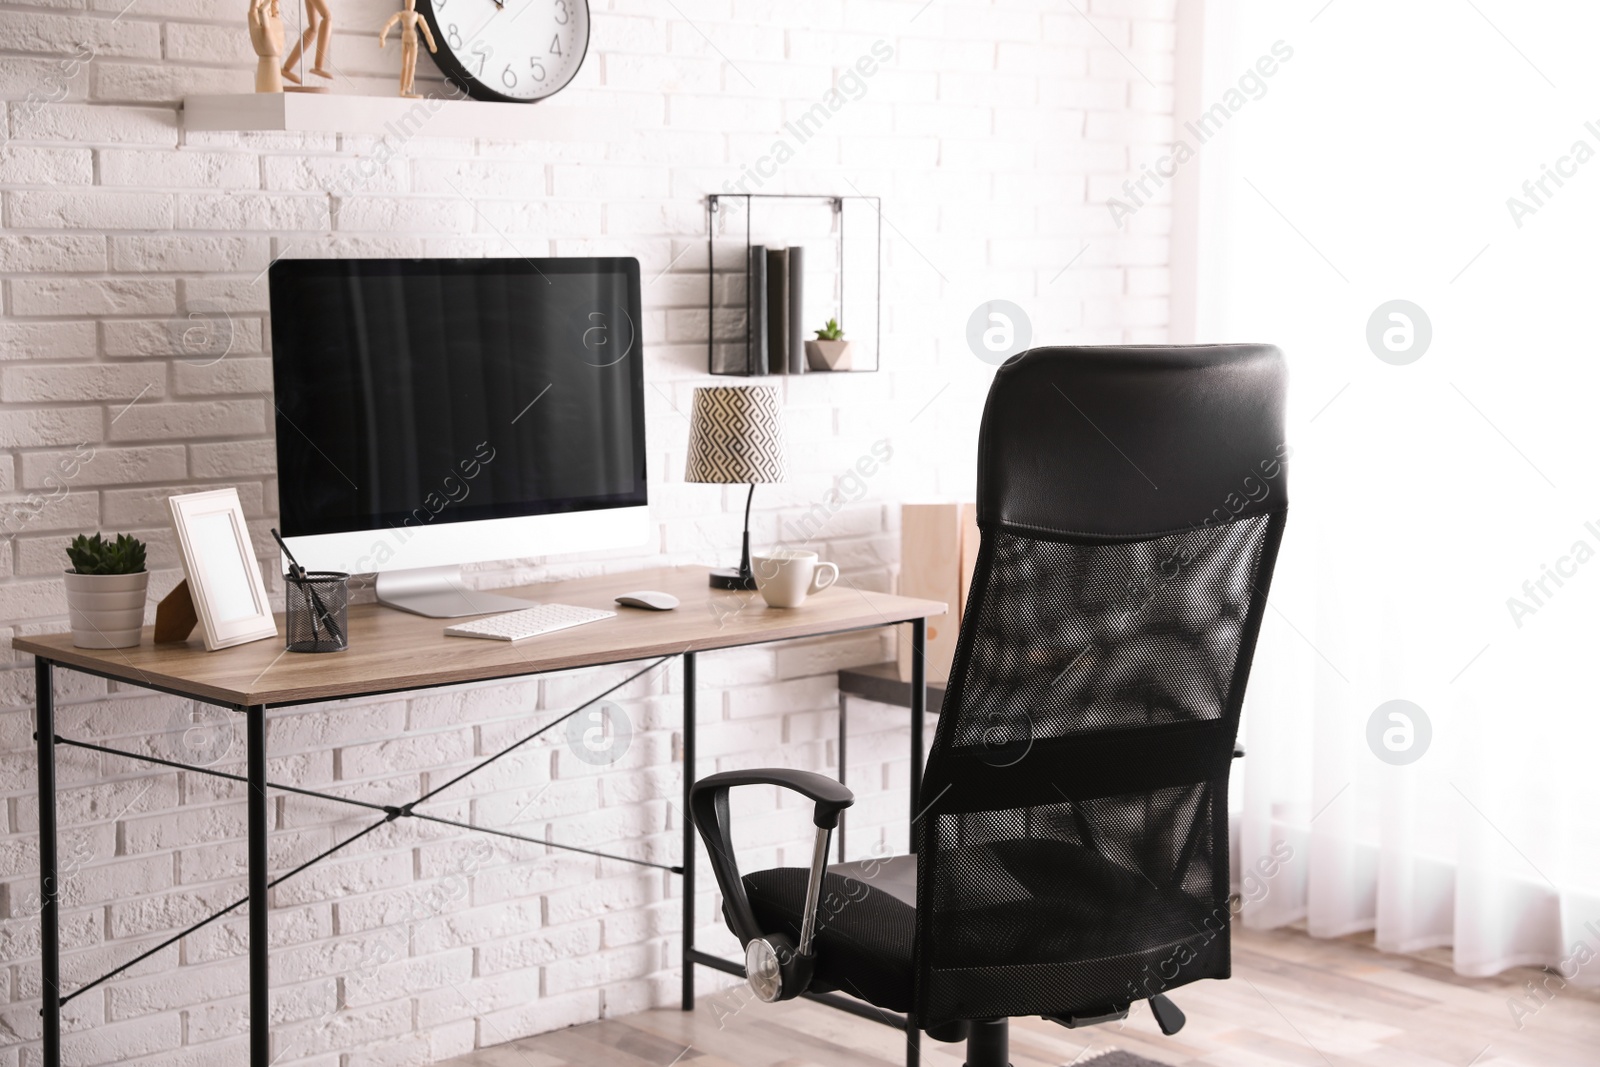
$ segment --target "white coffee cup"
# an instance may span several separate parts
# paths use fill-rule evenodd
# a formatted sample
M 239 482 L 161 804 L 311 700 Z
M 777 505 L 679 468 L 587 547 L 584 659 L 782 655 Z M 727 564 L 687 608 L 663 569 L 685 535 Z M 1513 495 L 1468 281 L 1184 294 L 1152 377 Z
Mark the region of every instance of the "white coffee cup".
M 768 605 L 775 608 L 791 608 L 800 606 L 809 595 L 820 592 L 833 584 L 840 575 L 836 563 L 820 562 L 816 552 L 794 549 L 776 549 L 768 553 L 753 555 L 752 567 L 759 592 Z

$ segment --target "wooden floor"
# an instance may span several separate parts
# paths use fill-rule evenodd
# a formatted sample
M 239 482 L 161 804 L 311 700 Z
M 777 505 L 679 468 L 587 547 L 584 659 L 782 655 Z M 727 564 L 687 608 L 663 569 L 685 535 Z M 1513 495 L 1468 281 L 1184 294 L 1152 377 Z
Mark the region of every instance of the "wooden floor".
M 1600 1064 L 1600 996 L 1567 988 L 1517 1028 L 1506 1002 L 1525 998 L 1524 982 L 1545 975 L 1533 970 L 1512 971 L 1492 979 L 1464 979 L 1451 973 L 1446 951 L 1404 957 L 1378 953 L 1367 938 L 1316 941 L 1295 930 L 1259 933 L 1235 930 L 1233 980 L 1192 984 L 1173 995 L 1188 1016 L 1187 1027 L 1173 1039 L 1161 1035 L 1143 1004 L 1121 1025 L 1070 1031 L 1038 1019 L 1012 1022 L 1013 1067 L 1064 1067 L 1114 1047 L 1167 1064 L 1215 1067 L 1348 1067 L 1593 1067 Z M 447 1067 L 708 1067 L 889 1067 L 903 1063 L 903 1035 L 893 1029 L 803 1001 L 774 1005 L 751 1003 L 729 1016 L 740 1001 L 707 993 L 692 1013 L 658 1010 L 542 1035 L 449 1061 Z M 962 1048 L 923 1040 L 923 1062 L 931 1067 L 960 1067 Z

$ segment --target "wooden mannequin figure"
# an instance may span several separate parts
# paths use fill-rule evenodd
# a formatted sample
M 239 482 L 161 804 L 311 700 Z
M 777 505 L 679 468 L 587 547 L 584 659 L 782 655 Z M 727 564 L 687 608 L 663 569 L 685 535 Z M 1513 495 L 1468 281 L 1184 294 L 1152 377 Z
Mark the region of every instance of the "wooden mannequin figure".
M 282 76 L 299 86 L 301 79 L 295 68 L 314 39 L 316 43 L 315 60 L 310 72 L 323 78 L 332 78 L 332 74 L 326 69 L 332 25 L 327 0 L 304 0 L 306 19 L 304 31 L 287 58 L 281 70 Z
M 380 49 L 385 48 L 388 31 L 398 23 L 401 27 L 400 41 L 402 64 L 399 96 L 406 98 L 418 98 L 419 94 L 414 91 L 414 75 L 419 52 L 418 35 L 425 39 L 430 52 L 437 52 L 436 43 L 426 20 L 415 11 L 415 0 L 405 0 L 405 9 L 394 14 L 384 25 L 380 33 Z
M 257 93 L 279 93 L 284 90 L 278 62 L 284 50 L 285 35 L 280 13 L 279 0 L 251 0 L 247 18 L 253 48 L 258 56 L 255 85 Z

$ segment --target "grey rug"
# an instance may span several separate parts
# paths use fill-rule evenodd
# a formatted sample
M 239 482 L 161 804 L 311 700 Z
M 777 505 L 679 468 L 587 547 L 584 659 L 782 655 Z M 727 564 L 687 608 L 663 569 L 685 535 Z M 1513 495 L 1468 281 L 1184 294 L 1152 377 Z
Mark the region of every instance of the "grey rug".
M 1101 1054 L 1091 1054 L 1076 1061 L 1075 1067 L 1167 1067 L 1167 1065 L 1120 1050 L 1112 1050 Z

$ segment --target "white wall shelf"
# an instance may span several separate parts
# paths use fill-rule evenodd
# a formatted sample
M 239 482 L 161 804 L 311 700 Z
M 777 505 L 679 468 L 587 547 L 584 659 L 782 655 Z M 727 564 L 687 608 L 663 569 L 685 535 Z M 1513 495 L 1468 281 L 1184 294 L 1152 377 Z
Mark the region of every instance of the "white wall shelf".
M 603 139 L 619 134 L 620 116 L 614 110 L 584 106 L 487 102 L 471 100 L 419 99 L 342 94 L 284 93 L 200 95 L 185 97 L 182 115 L 183 126 L 189 130 L 342 133 L 397 137 L 430 136 L 511 141 L 570 141 Z

